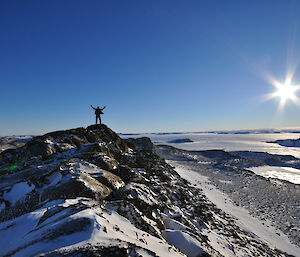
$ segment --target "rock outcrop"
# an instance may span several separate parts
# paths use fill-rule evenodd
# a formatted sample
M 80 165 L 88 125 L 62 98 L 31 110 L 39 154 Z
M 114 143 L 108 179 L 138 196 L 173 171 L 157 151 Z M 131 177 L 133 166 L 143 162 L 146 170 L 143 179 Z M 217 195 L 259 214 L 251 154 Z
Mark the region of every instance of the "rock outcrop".
M 286 256 L 285 254 L 268 246 L 237 226 L 233 219 L 210 203 L 199 189 L 180 177 L 164 160 L 154 153 L 155 145 L 147 138 L 122 140 L 117 134 L 104 125 L 95 125 L 87 127 L 54 132 L 33 138 L 24 145 L 16 149 L 9 149 L 0 153 L 0 256 L 7 256 L 168 256 L 223 256 L 221 251 L 206 237 L 207 231 L 224 235 L 228 238 L 228 250 L 234 257 L 236 253 L 247 253 L 247 256 Z

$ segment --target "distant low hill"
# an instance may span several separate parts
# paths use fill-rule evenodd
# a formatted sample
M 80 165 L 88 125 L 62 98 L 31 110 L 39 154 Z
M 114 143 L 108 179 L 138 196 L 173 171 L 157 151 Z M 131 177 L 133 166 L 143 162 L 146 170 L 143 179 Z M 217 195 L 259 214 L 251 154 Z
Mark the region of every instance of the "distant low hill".
M 178 138 L 180 139 L 176 139 L 168 141 L 168 143 L 187 143 L 192 142 L 194 141 L 188 138 Z
M 270 143 L 276 143 L 282 146 L 289 147 L 300 147 L 300 138 L 298 139 L 293 139 L 279 140 L 267 142 Z

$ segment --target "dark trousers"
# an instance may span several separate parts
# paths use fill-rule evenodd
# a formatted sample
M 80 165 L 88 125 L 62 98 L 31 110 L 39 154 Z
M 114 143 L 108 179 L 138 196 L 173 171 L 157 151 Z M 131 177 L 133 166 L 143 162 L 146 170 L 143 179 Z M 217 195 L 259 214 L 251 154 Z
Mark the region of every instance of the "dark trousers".
M 96 115 L 96 125 L 99 118 L 99 124 L 101 124 L 101 116 L 100 115 Z

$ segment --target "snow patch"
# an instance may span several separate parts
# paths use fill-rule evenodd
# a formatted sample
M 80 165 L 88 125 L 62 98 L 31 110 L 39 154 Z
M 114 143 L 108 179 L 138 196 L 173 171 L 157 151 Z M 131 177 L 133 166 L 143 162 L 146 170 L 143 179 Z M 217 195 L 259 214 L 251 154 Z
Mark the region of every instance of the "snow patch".
M 250 170 L 259 175 L 263 176 L 267 178 L 274 178 L 288 181 L 295 184 L 300 184 L 300 170 L 295 168 L 289 167 L 283 167 L 269 166 L 265 165 L 267 166 L 262 166 L 249 168 L 249 170 Z
M 98 174 L 102 172 L 102 169 L 95 165 L 84 161 L 79 161 L 70 163 L 71 166 L 73 171 L 77 172 L 80 171 L 81 173 L 94 174 Z
M 252 256 L 250 255 L 246 255 L 240 254 L 242 255 L 237 255 L 232 251 L 232 247 L 224 237 L 218 234 L 213 231 L 207 231 L 209 230 L 205 231 L 204 232 L 204 236 L 205 234 L 208 238 L 210 242 L 210 244 L 213 248 L 221 253 L 224 257 L 243 256 Z
M 8 201 L 13 205 L 18 201 L 22 199 L 26 196 L 26 194 L 31 192 L 35 187 L 34 185 L 29 186 L 28 183 L 24 182 L 21 182 L 14 185 L 13 186 L 10 190 L 5 192 L 2 198 Z
M 167 229 L 162 232 L 163 237 L 171 244 L 173 245 L 185 254 L 190 257 L 196 257 L 200 255 L 205 253 L 205 252 L 202 248 L 200 242 L 195 238 L 186 233 L 179 230 L 171 230 Z
M 162 213 L 161 215 L 162 215 L 165 227 L 166 227 L 166 229 L 180 230 L 183 231 L 190 231 L 190 228 L 186 226 L 180 222 L 170 218 L 165 214 Z

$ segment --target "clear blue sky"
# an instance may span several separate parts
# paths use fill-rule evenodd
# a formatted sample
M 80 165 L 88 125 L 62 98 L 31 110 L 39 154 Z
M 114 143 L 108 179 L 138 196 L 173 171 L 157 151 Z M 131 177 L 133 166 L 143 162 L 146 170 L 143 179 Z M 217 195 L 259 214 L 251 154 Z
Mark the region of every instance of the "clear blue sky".
M 280 80 L 284 80 L 287 66 L 292 62 L 299 61 L 300 45 L 300 2 L 283 0 L 215 1 L 211 0 L 181 1 L 171 0 L 101 1 L 51 0 L 25 1 L 1 0 L 0 5 L 0 135 L 23 134 L 39 134 L 49 131 L 89 125 L 94 122 L 94 114 L 89 105 L 99 106 L 108 105 L 103 118 L 103 122 L 118 132 L 202 131 L 210 130 L 283 127 L 300 126 L 300 108 L 290 102 L 282 114 L 276 114 L 278 99 L 261 102 L 261 96 L 274 90 L 273 86 L 263 79 L 260 72 L 267 71 Z M 298 67 L 293 82 L 300 83 L 300 71 Z

